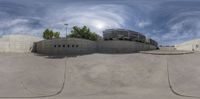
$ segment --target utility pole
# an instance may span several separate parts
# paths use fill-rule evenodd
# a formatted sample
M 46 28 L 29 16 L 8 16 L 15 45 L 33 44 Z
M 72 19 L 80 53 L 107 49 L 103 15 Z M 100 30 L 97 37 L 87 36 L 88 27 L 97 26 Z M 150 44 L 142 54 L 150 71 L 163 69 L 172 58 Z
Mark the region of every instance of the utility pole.
M 67 24 L 63 24 L 66 26 L 66 39 L 68 36 L 68 25 L 70 24 L 65 23 Z

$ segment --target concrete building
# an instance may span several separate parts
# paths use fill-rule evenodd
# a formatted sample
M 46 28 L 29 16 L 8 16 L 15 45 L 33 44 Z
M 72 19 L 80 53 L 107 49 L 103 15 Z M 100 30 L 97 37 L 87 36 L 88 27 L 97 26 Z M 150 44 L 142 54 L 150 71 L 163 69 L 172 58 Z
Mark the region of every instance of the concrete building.
M 200 51 L 200 39 L 195 39 L 197 40 L 193 40 L 185 42 L 181 44 L 175 45 L 176 50 L 180 50 L 193 51 Z
M 146 37 L 142 34 L 141 33 L 130 30 L 122 29 L 108 29 L 104 31 L 103 30 L 103 34 L 104 40 L 114 40 L 112 39 L 127 40 L 136 41 L 145 42 L 146 41 Z
M 13 52 L 23 53 L 30 52 L 33 50 L 33 43 L 42 40 L 41 38 L 31 36 L 25 35 L 6 35 L 0 38 L 0 53 Z
M 103 36 L 104 40 L 123 40 L 134 41 L 139 42 L 146 43 L 156 46 L 158 46 L 158 43 L 154 40 L 150 38 L 148 38 L 144 35 L 141 33 L 135 31 L 124 29 L 105 29 L 107 30 L 103 31 Z

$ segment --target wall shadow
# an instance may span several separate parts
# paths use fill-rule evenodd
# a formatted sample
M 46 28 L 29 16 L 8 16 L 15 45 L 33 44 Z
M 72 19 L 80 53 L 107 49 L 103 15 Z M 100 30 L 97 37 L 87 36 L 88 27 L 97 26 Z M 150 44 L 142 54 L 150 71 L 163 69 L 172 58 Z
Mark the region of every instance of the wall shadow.
M 117 55 L 128 54 L 132 54 L 141 53 L 138 51 L 136 52 L 101 52 L 89 53 L 75 54 L 48 54 L 34 53 L 32 53 L 36 56 L 42 57 L 50 59 L 61 59 L 69 57 L 75 57 L 88 55 L 97 54 L 108 54 Z
M 98 54 L 108 54 L 117 55 L 128 54 L 132 54 L 141 53 L 138 51 L 134 51 L 136 52 L 95 52 Z
M 44 54 L 36 53 L 32 53 L 36 56 L 43 57 L 49 59 L 61 59 L 69 57 L 76 57 L 81 56 L 95 54 L 93 53 L 78 54 Z
M 73 54 L 75 53 L 69 54 L 46 54 L 34 52 L 31 52 L 35 54 L 34 55 L 47 58 L 52 59 L 60 59 L 68 57 L 73 57 L 82 56 L 96 54 L 104 54 L 117 55 L 130 54 L 134 54 L 141 53 L 141 51 L 127 52 L 116 51 L 114 52 L 115 51 L 111 52 L 106 52 L 96 51 L 98 52 L 86 53 L 79 53 Z

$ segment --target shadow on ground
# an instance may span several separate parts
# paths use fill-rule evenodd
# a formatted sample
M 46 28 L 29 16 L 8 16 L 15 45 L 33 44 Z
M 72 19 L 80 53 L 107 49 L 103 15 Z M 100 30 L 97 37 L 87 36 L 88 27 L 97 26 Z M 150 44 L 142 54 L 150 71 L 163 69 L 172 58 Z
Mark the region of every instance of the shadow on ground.
M 32 53 L 36 56 L 44 57 L 50 59 L 60 59 L 68 57 L 74 57 L 87 55 L 98 54 L 106 54 L 110 55 L 108 54 L 113 55 L 117 55 L 128 54 L 132 54 L 141 53 L 139 51 L 137 52 L 101 52 L 91 53 L 77 54 L 48 54 L 34 53 Z
M 60 59 L 68 57 L 75 57 L 87 55 L 98 54 L 118 55 L 127 54 L 135 54 L 140 53 L 145 54 L 160 55 L 181 55 L 188 54 L 192 54 L 195 52 L 189 51 L 178 51 L 172 50 L 174 51 L 168 50 L 152 50 L 150 51 L 146 51 L 130 52 L 100 52 L 92 53 L 76 54 L 46 54 L 34 53 L 35 56 L 38 56 L 50 59 Z
M 34 53 L 35 56 L 38 56 L 50 59 L 62 59 L 68 57 L 74 57 L 86 55 L 90 55 L 94 53 L 88 54 L 69 54 L 65 55 L 57 54 L 58 55 L 54 54 L 48 55 L 49 54 L 44 54 Z

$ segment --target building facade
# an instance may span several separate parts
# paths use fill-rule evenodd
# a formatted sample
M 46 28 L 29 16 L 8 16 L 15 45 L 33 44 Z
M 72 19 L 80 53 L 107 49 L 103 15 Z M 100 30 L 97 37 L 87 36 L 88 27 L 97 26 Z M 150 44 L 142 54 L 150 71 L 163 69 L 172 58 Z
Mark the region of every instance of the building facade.
M 145 43 L 152 44 L 150 45 L 158 46 L 158 43 L 154 40 L 150 38 L 148 38 L 144 35 L 141 33 L 135 31 L 124 29 L 108 29 L 104 31 L 103 32 L 103 36 L 104 40 L 124 40 L 133 41 Z

